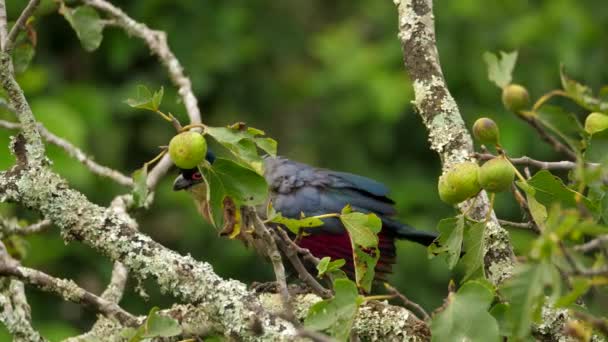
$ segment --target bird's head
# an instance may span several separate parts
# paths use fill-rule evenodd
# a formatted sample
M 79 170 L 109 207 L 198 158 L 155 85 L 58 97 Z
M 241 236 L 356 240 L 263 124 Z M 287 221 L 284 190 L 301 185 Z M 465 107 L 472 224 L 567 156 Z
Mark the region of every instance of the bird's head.
M 179 174 L 174 181 L 173 186 L 173 191 L 187 190 L 191 190 L 197 185 L 203 183 L 203 177 L 198 168 L 191 169 L 181 169 Z M 215 156 L 212 152 L 208 151 L 205 158 L 208 162 L 212 164 L 215 160 Z

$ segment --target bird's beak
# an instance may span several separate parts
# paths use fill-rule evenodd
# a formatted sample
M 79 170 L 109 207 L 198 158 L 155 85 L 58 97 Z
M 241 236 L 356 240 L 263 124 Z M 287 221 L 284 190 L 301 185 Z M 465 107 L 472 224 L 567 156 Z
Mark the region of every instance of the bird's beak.
M 191 182 L 185 178 L 181 175 L 179 175 L 175 180 L 173 186 L 173 191 L 178 191 L 183 190 L 191 186 Z

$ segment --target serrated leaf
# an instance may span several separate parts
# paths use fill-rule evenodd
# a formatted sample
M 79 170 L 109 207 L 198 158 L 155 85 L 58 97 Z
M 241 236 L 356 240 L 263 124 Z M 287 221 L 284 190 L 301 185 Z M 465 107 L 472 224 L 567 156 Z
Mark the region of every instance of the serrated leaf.
M 158 314 L 159 308 L 155 307 L 150 312 L 146 321 L 146 331 L 143 337 L 145 338 L 166 337 L 170 337 L 178 335 L 182 333 L 182 330 L 177 321 L 173 318 L 161 315 Z
M 485 342 L 500 341 L 499 328 L 497 321 L 488 311 L 494 297 L 494 292 L 492 288 L 485 283 L 476 281 L 469 281 L 460 288 L 457 293 L 451 295 L 449 304 L 445 309 L 434 317 L 431 323 L 431 329 L 432 341 L 442 342 L 459 341 Z
M 265 132 L 251 127 L 247 127 L 242 124 L 238 124 L 228 127 L 207 127 L 206 133 L 228 149 L 233 155 L 253 168 L 259 173 L 263 173 L 263 164 L 262 159 L 258 153 L 257 148 L 262 149 L 272 156 L 276 155 L 277 144 L 275 140 L 263 136 Z
M 225 197 L 231 197 L 237 207 L 245 205 L 252 206 L 263 204 L 266 200 L 268 193 L 268 187 L 264 177 L 259 174 L 255 171 L 231 160 L 221 158 L 217 158 L 211 166 L 205 166 L 200 169 L 204 176 L 209 188 L 209 200 L 215 226 L 218 228 L 222 228 L 223 214 L 222 206 Z
M 330 335 L 340 341 L 347 341 L 350 335 L 351 330 L 359 307 L 363 301 L 363 297 L 359 295 L 356 285 L 351 281 L 347 279 L 337 279 L 334 283 L 334 290 L 335 294 L 332 298 L 315 303 L 309 310 L 308 314 L 304 321 L 305 327 L 317 331 L 325 331 Z
M 566 75 L 564 66 L 562 64 L 560 71 L 562 86 L 564 90 L 572 100 L 582 107 L 591 111 L 607 112 L 608 108 L 608 101 L 604 101 L 594 96 L 591 88 L 576 81 L 570 78 Z
M 375 267 L 380 257 L 380 252 L 378 248 L 378 238 L 377 234 L 381 231 L 382 221 L 374 214 L 365 214 L 357 212 L 350 212 L 350 207 L 345 207 L 340 216 L 340 219 L 348 233 L 353 251 L 353 259 L 355 270 L 355 277 L 357 286 L 366 292 L 370 292 L 375 273 Z
M 136 207 L 143 207 L 145 204 L 148 196 L 149 190 L 147 184 L 147 178 L 148 174 L 147 169 L 147 163 L 142 168 L 135 171 L 132 176 L 133 182 L 133 187 L 132 194 L 134 203 Z
M 462 214 L 458 216 L 441 220 L 438 224 L 437 229 L 440 233 L 439 239 L 428 247 L 428 252 L 430 257 L 441 254 L 446 254 L 446 260 L 449 268 L 452 269 L 457 263 L 461 253 L 463 238 L 465 223 L 465 218 Z
M 162 87 L 157 91 L 153 93 L 144 85 L 137 85 L 137 97 L 134 99 L 130 98 L 124 101 L 126 104 L 134 108 L 150 110 L 155 112 L 158 111 L 164 94 L 164 88 Z
M 484 246 L 483 235 L 485 227 L 485 223 L 479 222 L 469 226 L 464 235 L 464 243 L 465 253 L 460 262 L 465 266 L 465 274 L 463 281 L 467 280 L 481 270 L 483 265 L 484 251 Z
M 510 302 L 510 308 L 508 314 L 509 319 L 512 325 L 512 336 L 518 338 L 522 338 L 529 335 L 532 323 L 539 320 L 542 307 L 545 301 L 545 289 L 549 287 L 554 295 L 560 292 L 561 279 L 555 266 L 550 263 L 541 262 L 537 263 L 522 264 L 517 266 L 512 277 L 503 283 L 500 289 L 501 294 Z
M 377 247 L 378 243 L 378 239 L 377 235 L 380 231 L 382 227 L 382 221 L 374 214 L 366 214 L 358 212 L 353 212 L 340 215 L 340 220 L 344 225 L 354 243 L 363 247 L 364 248 L 370 248 Z
M 98 48 L 103 38 L 102 32 L 104 27 L 103 22 L 94 8 L 89 6 L 80 6 L 73 9 L 62 4 L 59 11 L 66 19 L 75 31 L 84 49 L 90 52 Z
M 331 273 L 332 272 L 341 269 L 345 264 L 346 263 L 344 259 L 331 260 L 331 258 L 329 257 L 323 257 L 319 262 L 316 267 L 318 272 L 318 276 L 320 277 L 327 273 Z
M 576 208 L 578 204 L 577 199 L 587 207 L 590 211 L 594 212 L 598 210 L 588 198 L 566 186 L 561 179 L 550 172 L 546 170 L 541 170 L 535 174 L 527 181 L 528 185 L 534 188 L 535 192 L 534 197 L 545 206 L 550 206 L 557 202 L 561 203 L 563 207 L 571 207 Z
M 536 119 L 544 126 L 564 141 L 572 150 L 580 153 L 583 147 L 580 139 L 584 136 L 584 130 L 582 125 L 574 114 L 566 111 L 562 107 L 548 105 L 544 105 L 540 109 L 536 111 Z
M 323 221 L 315 217 L 306 217 L 298 219 L 287 218 L 283 216 L 279 213 L 277 213 L 269 220 L 272 222 L 284 225 L 288 229 L 295 234 L 298 234 L 300 231 L 300 229 L 317 227 L 323 225 Z
M 510 84 L 512 80 L 512 73 L 516 63 L 518 53 L 516 51 L 509 53 L 500 51 L 500 59 L 494 54 L 490 52 L 485 52 L 483 56 L 488 68 L 488 76 L 489 80 L 496 84 L 501 89 Z

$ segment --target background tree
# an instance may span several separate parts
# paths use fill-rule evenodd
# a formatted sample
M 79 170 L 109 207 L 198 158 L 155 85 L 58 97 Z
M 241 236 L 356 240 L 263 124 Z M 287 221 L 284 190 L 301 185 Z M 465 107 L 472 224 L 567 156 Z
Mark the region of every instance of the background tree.
M 353 171 L 386 181 L 393 190 L 402 216 L 415 226 L 432 229 L 440 218 L 451 216 L 451 208 L 437 201 L 436 180 L 440 174 L 439 159 L 427 151 L 426 132 L 417 117 L 408 113 L 415 92 L 402 69 L 402 54 L 396 41 L 395 9 L 392 4 L 372 1 L 328 5 L 322 2 L 268 4 L 253 2 L 244 4 L 147 1 L 124 4 L 125 13 L 167 33 L 172 49 L 186 68 L 202 108 L 205 123 L 221 126 L 242 120 L 261 128 L 280 142 L 280 154 L 321 166 Z M 136 83 L 156 89 L 165 84 L 164 109 L 177 115 L 181 121 L 196 120 L 196 108 L 170 86 L 147 44 L 130 38 L 121 30 L 114 29 L 113 13 L 97 8 L 106 25 L 99 50 L 93 54 L 85 53 L 69 25 L 57 12 L 59 5 L 44 0 L 37 9 L 35 22 L 25 22 L 27 35 L 20 35 L 14 47 L 17 76 L 35 116 L 52 133 L 80 147 L 102 164 L 129 174 L 158 152 L 156 146 L 165 145 L 173 133 L 163 122 L 128 107 L 121 101 L 133 95 Z M 559 86 L 558 62 L 564 62 L 569 71 L 597 88 L 605 74 L 598 66 L 606 53 L 596 43 L 604 20 L 596 4 L 566 1 L 538 3 L 531 10 L 525 2 L 505 4 L 475 2 L 436 4 L 438 44 L 447 81 L 469 127 L 480 113 L 491 113 L 501 128 L 501 142 L 512 156 L 529 155 L 542 160 L 561 160 L 563 155 L 554 156 L 549 145 L 540 144 L 535 129 L 500 108 L 500 92 L 488 82 L 482 51 L 522 47 L 514 79 L 528 87 L 534 98 Z M 202 223 L 186 195 L 172 193 L 167 183 L 158 185 L 150 210 L 134 212 L 143 231 L 170 248 L 210 262 L 219 275 L 248 282 L 273 279 L 271 266 L 260 271 L 258 258 L 239 244 L 217 238 L 215 232 Z M 60 277 L 70 278 L 93 293 L 101 293 L 111 275 L 112 263 L 78 242 L 66 246 L 52 226 L 45 234 L 26 236 L 27 246 L 23 264 Z M 442 259 L 426 260 L 424 249 L 405 243 L 401 246 L 399 268 L 392 280 L 399 290 L 431 310 L 442 303 L 450 276 L 460 280 L 462 273 L 449 274 Z M 31 290 L 27 295 L 32 305 L 33 325 L 51 339 L 60 339 L 88 329 L 96 316 L 57 298 Z M 126 190 L 120 185 L 94 174 L 52 144 L 47 150 L 54 169 L 95 203 L 108 203 Z M 129 286 L 121 306 L 134 314 L 147 314 L 151 306 L 130 290 L 145 288 L 155 306 L 168 307 L 175 299 L 159 294 L 157 283 L 147 280 Z M 4 227 L 15 227 L 12 217 L 29 220 L 19 225 L 37 222 L 39 213 L 26 211 L 22 206 L 3 204 Z M 501 218 L 521 222 L 521 211 L 511 195 L 498 195 L 495 204 Z M 529 229 L 510 231 L 516 255 L 528 255 L 537 240 Z M 590 310 L 600 312 L 606 301 L 600 289 L 591 291 Z M 29 54 L 28 44 L 36 45 L 34 62 L 22 73 L 18 62 Z M 9 19 L 18 18 L 26 3 L 7 2 Z M 5 238 L 6 246 L 22 251 L 24 239 Z M 3 170 L 15 165 L 15 158 L 7 153 L 2 156 Z M 408 64 L 413 81 L 424 80 L 425 73 L 416 74 L 415 63 Z M 411 4 L 405 1 L 400 6 L 403 21 Z M 560 36 L 560 45 L 545 39 L 549 36 Z M 403 31 L 413 28 L 401 25 L 403 45 L 408 43 Z M 15 115 L 9 109 L 2 117 L 12 121 Z M 120 211 L 124 204 L 113 200 L 112 208 Z M 128 179 L 117 176 L 119 184 L 130 185 Z M 3 136 L 7 147 L 12 131 Z M 72 229 L 59 225 L 64 235 Z M 328 157 L 325 151 L 343 151 Z M 182 98 L 188 110 L 175 100 Z M 588 111 L 580 110 L 581 122 Z M 431 115 L 423 106 L 420 114 Z M 448 155 L 446 169 L 453 162 Z M 169 78 L 176 82 L 174 70 Z M 69 3 L 72 9 L 82 4 Z

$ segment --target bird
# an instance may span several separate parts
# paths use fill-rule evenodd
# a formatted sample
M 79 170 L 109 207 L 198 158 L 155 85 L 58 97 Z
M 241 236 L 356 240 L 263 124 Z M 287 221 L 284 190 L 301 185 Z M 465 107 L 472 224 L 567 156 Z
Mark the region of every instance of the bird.
M 264 176 L 269 187 L 269 200 L 275 210 L 285 217 L 295 219 L 332 213 L 340 213 L 345 206 L 349 205 L 353 211 L 376 214 L 381 220 L 382 228 L 378 234 L 380 257 L 375 268 L 375 281 L 385 281 L 396 262 L 396 240 L 408 240 L 427 246 L 431 245 L 439 235 L 429 231 L 416 229 L 395 219 L 395 202 L 388 197 L 389 189 L 383 184 L 375 180 L 351 173 L 318 168 L 282 157 L 264 156 Z M 323 218 L 323 226 L 305 229 L 305 233 L 296 241 L 299 246 L 308 250 L 317 258 L 329 257 L 333 260 L 342 258 L 346 262 L 343 269 L 351 278 L 354 274 L 353 252 L 348 234 L 338 217 Z M 201 212 L 206 212 L 206 192 L 203 177 L 198 169 L 181 170 L 173 185 L 173 191 L 187 190 L 191 192 Z M 208 152 L 205 159 L 212 164 L 215 158 L 212 152 Z

